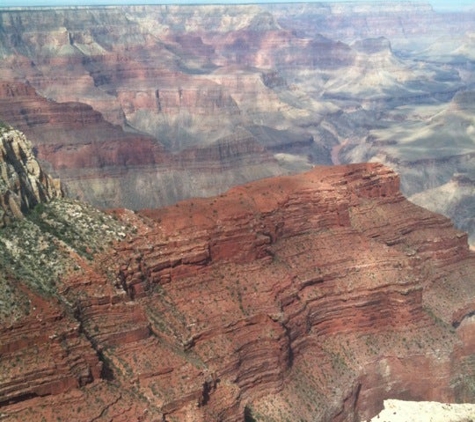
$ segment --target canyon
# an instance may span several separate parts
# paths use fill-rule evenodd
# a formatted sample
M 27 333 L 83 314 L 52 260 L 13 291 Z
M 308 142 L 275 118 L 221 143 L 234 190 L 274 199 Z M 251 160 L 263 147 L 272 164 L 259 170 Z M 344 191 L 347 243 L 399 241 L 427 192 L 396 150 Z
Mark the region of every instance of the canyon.
M 400 174 L 402 193 L 417 203 L 452 218 L 458 227 L 470 233 L 469 242 L 474 244 L 474 216 L 472 202 L 475 176 L 473 103 L 474 81 L 474 10 L 440 12 L 424 2 L 384 2 L 369 4 L 347 2 L 343 3 L 179 6 L 175 5 L 39 8 L 0 8 L 0 119 L 24 132 L 31 141 L 41 163 L 54 177 L 61 178 L 66 195 L 103 208 L 126 207 L 134 210 L 170 205 L 189 197 L 218 195 L 231 187 L 262 178 L 308 171 L 315 165 L 373 161 L 385 164 Z M 436 193 L 450 191 L 450 202 Z
M 2 286 L 0 338 L 0 415 L 6 421 L 74 420 L 79 421 L 277 421 L 294 420 L 349 421 L 370 419 L 382 409 L 385 398 L 450 402 L 473 401 L 475 341 L 475 256 L 467 244 L 468 235 L 454 228 L 450 220 L 411 203 L 400 192 L 400 176 L 378 162 L 337 166 L 317 166 L 305 173 L 267 178 L 238 186 L 214 197 L 188 199 L 167 207 L 135 211 L 117 209 L 104 212 L 57 192 L 33 203 L 0 231 L 0 282 Z M 1 133 L 2 145 L 12 145 L 12 153 L 1 156 L 5 166 L 16 169 L 30 168 L 29 178 L 19 178 L 19 185 L 49 186 L 50 180 L 28 151 L 28 143 L 22 134 L 6 126 Z
M 0 421 L 245 421 L 294 421 L 351 422 L 376 418 L 387 399 L 473 404 L 475 395 L 475 225 L 474 10 L 440 13 L 424 2 L 383 2 L 371 5 L 349 2 L 241 5 L 0 8 Z

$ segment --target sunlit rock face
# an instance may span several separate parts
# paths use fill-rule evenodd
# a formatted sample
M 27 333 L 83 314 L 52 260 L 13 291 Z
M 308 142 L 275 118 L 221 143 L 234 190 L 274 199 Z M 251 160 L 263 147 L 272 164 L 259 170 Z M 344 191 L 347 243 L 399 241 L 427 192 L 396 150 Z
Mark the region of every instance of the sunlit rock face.
M 449 220 L 408 202 L 399 191 L 399 176 L 389 169 L 374 163 L 326 167 L 318 166 L 304 174 L 269 178 L 236 187 L 216 197 L 189 199 L 168 207 L 134 212 L 120 209 L 106 214 L 78 201 L 58 198 L 35 207 L 15 224 L 0 230 L 1 283 L 0 334 L 0 402 L 4 421 L 106 420 L 130 421 L 183 420 L 199 421 L 286 420 L 350 421 L 373 418 L 388 397 L 412 400 L 473 401 L 475 334 L 473 321 L 475 257 L 468 247 L 466 234 L 454 229 Z
M 0 123 L 0 226 L 4 226 L 16 220 L 24 218 L 25 214 L 39 204 L 48 202 L 63 195 L 59 181 L 52 178 L 43 171 L 33 154 L 30 143 L 22 133 Z
M 473 158 L 474 124 L 471 114 L 456 106 L 464 92 L 473 92 L 474 12 L 450 13 L 435 12 L 427 2 L 384 2 L 367 4 L 346 2 L 261 5 L 145 6 L 2 10 L 0 41 L 0 118 L 25 132 L 34 144 L 39 158 L 50 171 L 62 178 L 66 193 L 103 207 L 125 206 L 137 209 L 169 204 L 184 198 L 217 194 L 237 184 L 264 177 L 306 171 L 316 164 L 379 161 L 400 172 L 403 193 L 427 207 L 435 201 L 422 199 L 426 190 L 441 188 L 459 175 L 473 179 L 475 174 Z M 473 211 L 462 222 L 457 216 L 467 203 L 465 199 L 450 207 L 438 204 L 436 209 L 455 219 L 458 226 L 472 231 Z
M 427 4 L 383 2 L 373 7 L 358 3 L 243 6 L 154 6 L 0 10 L 0 120 L 20 129 L 31 140 L 5 126 L 0 149 L 1 192 L 0 283 L 0 415 L 7 421 L 121 421 L 364 420 L 377 415 L 387 398 L 449 402 L 474 402 L 474 367 L 475 259 L 467 244 L 467 234 L 454 228 L 449 219 L 408 202 L 403 196 L 456 218 L 460 228 L 473 231 L 474 130 L 473 111 L 473 13 L 437 15 Z M 102 212 L 75 199 L 79 198 L 104 208 L 128 207 L 139 211 Z M 61 186 L 45 170 L 62 179 Z
M 414 402 L 398 400 L 386 400 L 384 404 L 384 410 L 377 416 L 370 420 L 374 422 L 381 420 L 388 422 L 401 422 L 405 420 L 411 420 L 415 422 L 444 422 L 448 421 L 457 422 L 466 422 L 472 420 L 475 410 L 475 405 L 471 404 L 456 404 L 433 402 L 424 401 L 422 402 Z

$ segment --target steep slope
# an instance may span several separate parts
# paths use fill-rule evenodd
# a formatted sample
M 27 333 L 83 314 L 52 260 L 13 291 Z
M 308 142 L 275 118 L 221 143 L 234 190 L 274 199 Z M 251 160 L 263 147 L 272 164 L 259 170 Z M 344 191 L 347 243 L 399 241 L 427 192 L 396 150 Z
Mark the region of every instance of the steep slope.
M 100 207 L 115 207 L 119 205 L 133 209 L 137 209 L 173 203 L 178 199 L 199 195 L 217 194 L 231 186 L 255 179 L 284 173 L 270 153 L 263 148 L 252 134 L 244 130 L 238 130 L 202 145 L 188 147 L 184 145 L 174 154 L 156 139 L 131 129 L 125 130 L 104 120 L 101 114 L 83 103 L 58 103 L 43 98 L 28 84 L 4 82 L 0 84 L 0 115 L 8 122 L 23 131 L 34 143 L 38 158 L 49 171 L 60 177 L 68 196 L 81 199 Z
M 471 245 L 473 242 L 473 222 L 474 216 L 472 180 L 475 176 L 475 122 L 473 117 L 474 91 L 459 91 L 449 103 L 427 106 L 401 107 L 393 111 L 392 115 L 381 119 L 381 128 L 371 130 L 364 143 L 356 143 L 350 142 L 341 149 L 340 157 L 343 162 L 362 161 L 377 161 L 392 167 L 401 175 L 402 191 L 410 198 L 420 205 L 450 217 L 458 227 L 469 232 Z M 398 115 L 399 121 L 395 122 Z
M 473 234 L 475 230 L 475 218 L 472 211 L 475 207 L 475 181 L 466 174 L 455 174 L 450 181 L 438 187 L 421 192 L 413 195 L 409 199 L 416 204 L 427 207 L 437 212 L 452 218 L 462 230 L 470 233 L 469 239 L 469 243 L 475 245 L 475 239 Z
M 374 416 L 388 397 L 422 400 L 473 401 L 475 337 L 473 333 L 475 255 L 468 250 L 466 234 L 455 230 L 449 220 L 411 204 L 400 194 L 398 175 L 377 163 L 317 168 L 305 174 L 267 179 L 234 188 L 213 199 L 194 198 L 169 207 L 134 213 L 119 209 L 107 215 L 75 201 L 57 199 L 37 206 L 25 218 L 1 231 L 2 304 L 13 308 L 2 312 L 0 400 L 3 420 L 57 420 L 192 421 L 293 420 L 347 421 Z
M 75 273 L 79 279 L 91 282 L 91 257 L 115 240 L 125 236 L 126 227 L 87 205 L 61 198 L 58 181 L 51 178 L 44 172 L 34 157 L 29 142 L 23 134 L 8 127 L 2 127 L 0 165 L 2 169 L 2 187 L 0 207 L 6 226 L 0 230 L 0 365 L 2 369 L 0 376 L 0 397 L 1 417 L 9 419 L 20 412 L 23 419 L 29 420 L 32 409 L 30 403 L 38 403 L 52 418 L 53 406 L 48 406 L 44 397 L 65 393 L 62 397 L 69 407 L 78 397 L 82 404 L 87 401 L 90 419 L 97 417 L 121 397 L 132 406 L 130 417 L 137 415 L 133 401 L 126 399 L 127 393 L 120 393 L 110 386 L 96 383 L 102 377 L 103 366 L 89 340 L 85 337 L 79 321 L 74 316 L 71 304 L 66 303 L 60 293 L 62 276 Z M 98 389 L 102 400 L 94 405 L 92 400 Z M 126 413 L 119 404 L 117 414 Z M 12 409 L 6 413 L 2 410 L 7 407 Z M 19 403 L 19 408 L 15 409 L 14 403 Z

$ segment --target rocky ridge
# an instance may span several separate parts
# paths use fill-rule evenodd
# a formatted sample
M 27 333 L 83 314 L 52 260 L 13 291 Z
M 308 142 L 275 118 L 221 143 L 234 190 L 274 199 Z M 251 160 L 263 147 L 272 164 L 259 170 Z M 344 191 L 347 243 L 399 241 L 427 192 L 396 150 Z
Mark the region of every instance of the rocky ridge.
M 35 159 L 30 143 L 22 133 L 9 127 L 2 127 L 0 163 L 3 184 L 1 207 L 5 225 L 0 232 L 0 288 L 2 293 L 0 299 L 0 364 L 2 368 L 0 376 L 0 413 L 2 420 L 9 416 L 2 409 L 10 403 L 59 394 L 82 387 L 101 377 L 102 365 L 90 343 L 82 332 L 80 322 L 73 316 L 71 308 L 59 293 L 61 280 L 67 273 L 84 275 L 88 270 L 92 256 L 114 240 L 125 236 L 126 227 L 100 212 L 86 205 L 63 198 L 59 182 L 47 175 Z
M 374 417 L 387 397 L 454 402 L 473 400 L 475 380 L 472 363 L 475 350 L 473 330 L 475 256 L 468 249 L 466 233 L 455 230 L 448 219 L 411 204 L 400 194 L 398 175 L 379 164 L 361 164 L 348 166 L 318 167 L 304 174 L 266 179 L 241 186 L 211 199 L 196 198 L 168 207 L 135 213 L 121 209 L 106 214 L 76 201 L 58 199 L 37 205 L 25 218 L 3 229 L 0 236 L 2 299 L 0 400 L 2 419 L 9 421 L 31 420 L 126 421 L 293 420 L 347 421 Z
M 52 178 L 43 171 L 33 154 L 31 144 L 22 133 L 17 131 L 6 125 L 0 123 L 0 225 L 4 226 L 13 220 L 23 218 L 25 214 L 38 204 L 51 201 L 52 199 L 61 197 L 62 193 L 59 180 Z

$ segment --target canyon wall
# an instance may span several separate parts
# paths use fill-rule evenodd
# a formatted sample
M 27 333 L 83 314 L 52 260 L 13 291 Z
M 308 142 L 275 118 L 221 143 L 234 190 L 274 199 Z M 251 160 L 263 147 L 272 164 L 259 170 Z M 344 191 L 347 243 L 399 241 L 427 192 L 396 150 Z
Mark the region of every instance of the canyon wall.
M 459 103 L 474 88 L 473 11 L 440 13 L 425 2 L 383 2 L 370 5 L 350 3 L 252 5 L 144 6 L 0 9 L 0 119 L 22 130 L 30 138 L 44 167 L 57 177 L 61 177 L 67 195 L 103 207 L 151 208 L 175 203 L 187 197 L 216 195 L 233 186 L 260 178 L 309 170 L 313 165 L 374 161 L 382 162 L 400 173 L 404 195 L 417 195 L 417 201 L 454 219 L 458 227 L 473 232 L 473 215 L 467 190 L 449 182 L 460 175 L 473 180 L 473 117 Z M 423 195 L 426 190 L 453 187 L 455 200 L 449 207 Z
M 174 152 L 169 151 L 156 139 L 149 135 L 123 129 L 104 120 L 103 116 L 84 103 L 57 103 L 43 98 L 29 85 L 18 83 L 0 83 L 0 106 L 3 110 L 3 118 L 24 132 L 28 137 L 36 140 L 34 147 L 39 161 L 52 173 L 60 176 L 68 196 L 78 198 L 101 207 L 110 208 L 119 205 L 134 209 L 154 206 L 168 203 L 179 198 L 218 193 L 226 186 L 243 183 L 250 180 L 282 173 L 272 155 L 261 146 L 250 132 L 243 129 L 205 145 L 199 145 Z
M 386 167 L 376 163 L 316 168 L 303 174 L 265 179 L 237 187 L 213 198 L 194 198 L 168 207 L 140 211 L 115 210 L 105 214 L 77 201 L 58 199 L 36 206 L 22 221 L 1 230 L 3 300 L 11 308 L 2 314 L 0 402 L 3 420 L 55 420 L 192 421 L 295 420 L 350 421 L 370 418 L 380 411 L 386 398 L 456 402 L 473 400 L 474 389 L 473 356 L 475 345 L 473 332 L 475 255 L 469 250 L 465 233 L 455 230 L 448 219 L 408 202 L 399 192 L 399 177 Z

